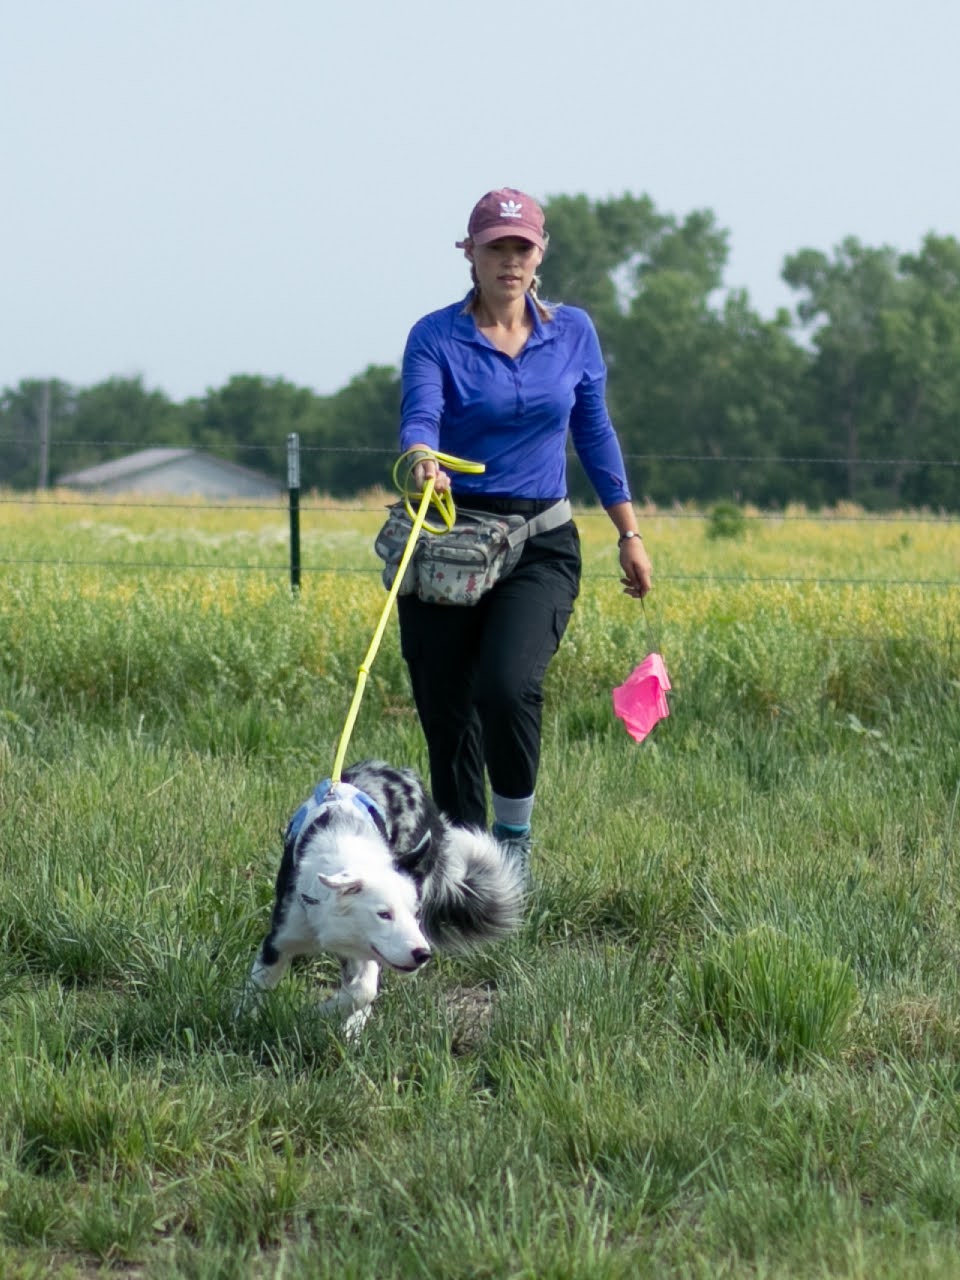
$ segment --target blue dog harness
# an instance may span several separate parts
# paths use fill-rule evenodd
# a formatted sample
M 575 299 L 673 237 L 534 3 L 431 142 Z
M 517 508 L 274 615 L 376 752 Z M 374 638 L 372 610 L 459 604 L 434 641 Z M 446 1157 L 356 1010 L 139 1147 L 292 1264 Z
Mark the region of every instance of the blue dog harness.
M 325 814 L 333 805 L 351 804 L 357 807 L 374 825 L 381 836 L 387 840 L 387 828 L 385 816 L 380 806 L 367 794 L 348 782 L 340 781 L 333 787 L 329 778 L 318 783 L 310 797 L 303 803 L 290 820 L 284 838 L 285 847 L 295 847 L 309 836 L 318 825 L 325 821 Z

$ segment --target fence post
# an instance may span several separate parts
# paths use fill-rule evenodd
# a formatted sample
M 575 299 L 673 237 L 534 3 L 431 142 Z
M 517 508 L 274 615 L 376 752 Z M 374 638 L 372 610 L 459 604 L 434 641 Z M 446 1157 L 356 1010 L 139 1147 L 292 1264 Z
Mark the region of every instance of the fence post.
M 291 588 L 294 593 L 299 592 L 301 571 L 299 502 L 300 490 L 300 467 L 299 434 L 294 432 L 287 435 L 287 471 L 289 506 L 290 536 L 290 576 Z

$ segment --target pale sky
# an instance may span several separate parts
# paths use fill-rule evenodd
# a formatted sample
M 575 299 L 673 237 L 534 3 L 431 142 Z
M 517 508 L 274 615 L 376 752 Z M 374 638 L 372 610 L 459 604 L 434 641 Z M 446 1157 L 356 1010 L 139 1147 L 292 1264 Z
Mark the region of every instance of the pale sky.
M 520 0 L 515 4 L 431 0 L 0 0 L 0 389 L 26 378 L 58 377 L 83 388 L 113 376 L 138 376 L 176 400 L 201 395 L 239 373 L 279 377 L 328 395 L 370 364 L 398 364 L 409 327 L 419 316 L 463 294 L 467 267 L 455 246 L 474 201 L 489 188 L 511 184 L 538 196 L 648 194 L 662 213 L 711 208 L 731 237 L 726 286 L 747 288 L 755 308 L 768 317 L 793 297 L 778 279 L 784 256 L 808 245 L 829 252 L 847 235 L 913 252 L 929 230 L 960 236 L 960 4 L 953 0 Z

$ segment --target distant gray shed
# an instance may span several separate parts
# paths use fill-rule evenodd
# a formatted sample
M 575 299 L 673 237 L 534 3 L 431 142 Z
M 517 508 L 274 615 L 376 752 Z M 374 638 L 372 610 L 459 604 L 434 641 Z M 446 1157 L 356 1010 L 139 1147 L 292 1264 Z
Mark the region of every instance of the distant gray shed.
M 283 490 L 281 482 L 268 475 L 190 448 L 149 448 L 114 460 L 60 476 L 56 482 L 59 486 L 84 492 L 156 494 L 205 497 L 214 499 L 237 498 L 277 498 Z

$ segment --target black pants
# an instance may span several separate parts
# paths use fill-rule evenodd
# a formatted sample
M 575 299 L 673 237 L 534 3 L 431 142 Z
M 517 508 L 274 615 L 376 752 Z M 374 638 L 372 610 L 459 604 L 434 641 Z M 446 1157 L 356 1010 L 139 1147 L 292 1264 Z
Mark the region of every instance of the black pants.
M 515 570 L 472 606 L 428 604 L 411 595 L 398 598 L 401 650 L 409 669 L 415 702 L 428 747 L 432 793 L 437 803 L 454 821 L 484 827 L 487 820 L 485 769 L 493 791 L 507 798 L 524 798 L 534 793 L 539 764 L 544 676 L 566 628 L 579 588 L 581 564 L 579 535 L 573 522 L 528 540 Z

